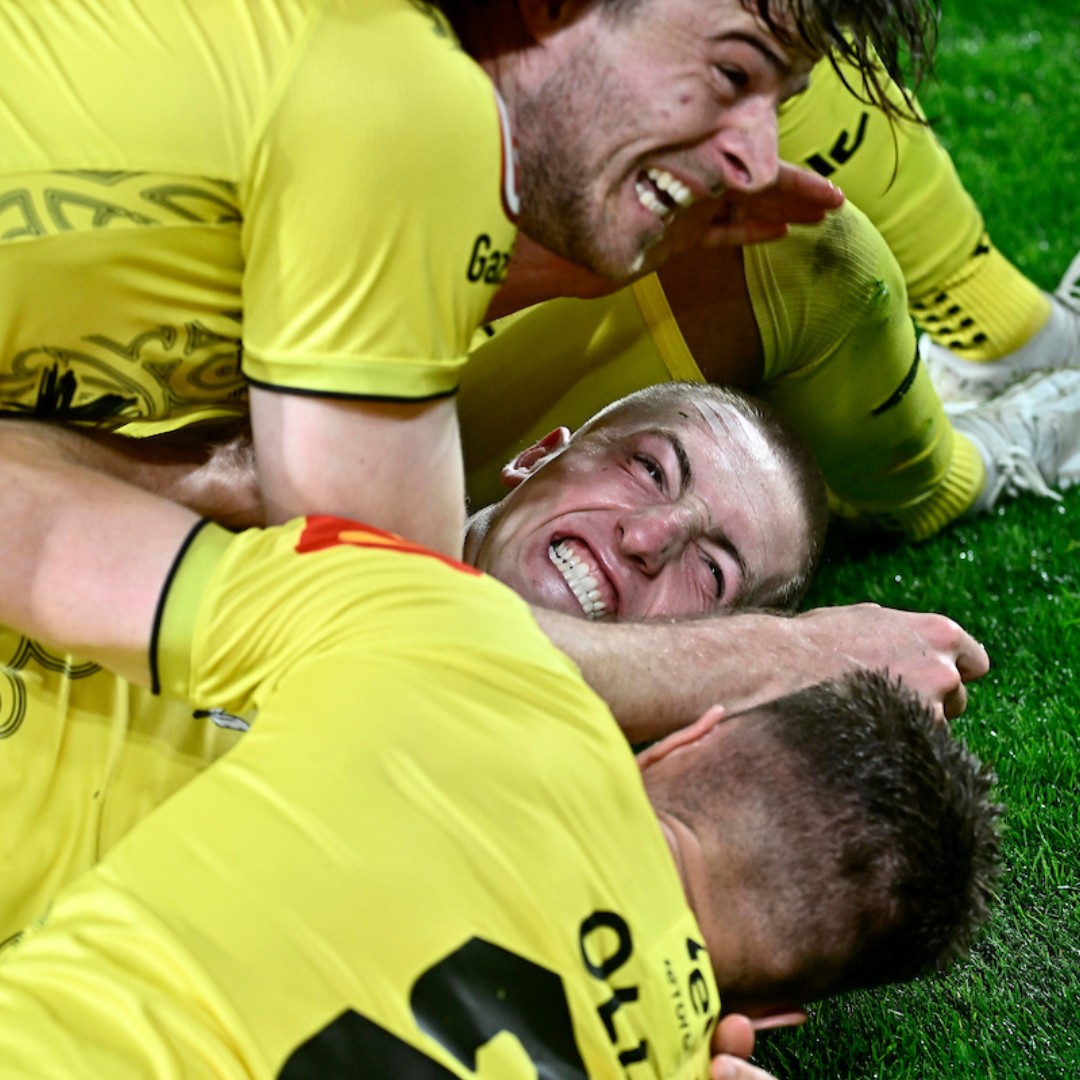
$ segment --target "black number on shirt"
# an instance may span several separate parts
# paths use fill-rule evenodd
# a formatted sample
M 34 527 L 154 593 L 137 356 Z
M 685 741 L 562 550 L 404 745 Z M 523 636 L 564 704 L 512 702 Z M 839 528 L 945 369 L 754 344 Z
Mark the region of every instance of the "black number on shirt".
M 477 1052 L 497 1034 L 506 1030 L 516 1037 L 536 1069 L 537 1080 L 588 1080 L 573 1031 L 569 1008 L 561 978 L 555 973 L 483 939 L 474 938 L 422 974 L 413 986 L 410 1001 L 418 1025 L 471 1072 L 475 1073 Z M 363 1075 L 366 1080 L 453 1080 L 455 1074 L 367 1017 L 348 1009 L 293 1053 L 279 1075 L 282 1080 L 322 1080 Z

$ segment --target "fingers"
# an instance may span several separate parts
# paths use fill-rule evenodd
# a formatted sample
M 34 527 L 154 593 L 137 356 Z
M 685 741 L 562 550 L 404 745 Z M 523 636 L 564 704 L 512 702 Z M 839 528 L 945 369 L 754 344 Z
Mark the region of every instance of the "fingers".
M 807 223 L 819 220 L 827 213 L 843 204 L 844 196 L 840 189 L 817 173 L 782 162 L 776 184 L 766 190 L 754 193 L 726 192 L 724 197 L 734 205 L 744 209 L 749 217 Z
M 944 640 L 936 640 L 938 660 L 945 673 L 940 692 L 930 700 L 940 718 L 946 720 L 956 719 L 966 711 L 968 700 L 967 683 L 981 678 L 989 671 L 990 663 L 989 657 L 984 647 L 952 620 L 936 616 Z M 928 630 L 928 641 L 933 642 L 933 634 Z
M 965 685 L 961 681 L 953 691 L 945 695 L 941 703 L 941 709 L 945 719 L 950 720 L 959 717 L 966 710 L 968 697 Z
M 751 1018 L 751 1022 L 755 1032 L 800 1026 L 806 1023 L 808 1019 L 808 1015 L 804 1009 L 793 1007 L 787 1011 L 774 1011 L 760 1017 Z
M 781 161 L 777 182 L 772 190 L 776 193 L 808 203 L 812 203 L 826 210 L 836 209 L 844 203 L 845 197 L 842 191 L 830 181 L 812 170 Z
M 712 1059 L 710 1070 L 710 1080 L 777 1080 L 772 1075 L 738 1058 L 727 1055 L 721 1055 Z
M 732 1056 L 744 1059 L 748 1058 L 753 1051 L 755 1043 L 755 1024 L 750 1018 L 742 1014 L 732 1013 L 721 1018 L 712 1036 L 712 1049 L 714 1054 Z
M 965 632 L 966 646 L 957 657 L 957 666 L 962 679 L 966 682 L 973 681 L 986 675 L 990 668 L 990 658 L 984 646 Z
M 962 715 L 968 705 L 967 684 L 985 675 L 991 666 L 985 648 L 955 621 L 940 614 L 889 609 L 869 602 L 848 606 L 820 609 L 796 617 L 807 625 L 820 652 L 822 676 L 854 668 L 883 669 L 898 678 L 929 705 L 941 721 Z
M 701 235 L 700 245 L 707 248 L 740 247 L 763 243 L 780 239 L 789 233 L 787 222 L 771 222 L 755 220 L 720 224 L 711 226 Z

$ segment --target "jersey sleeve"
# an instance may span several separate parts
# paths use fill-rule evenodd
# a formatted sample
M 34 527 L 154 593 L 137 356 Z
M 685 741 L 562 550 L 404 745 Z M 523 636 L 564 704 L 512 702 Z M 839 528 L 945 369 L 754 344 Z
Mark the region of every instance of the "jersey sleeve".
M 159 607 L 153 654 L 160 692 L 188 700 L 195 706 L 248 715 L 275 693 L 281 673 L 293 670 L 305 657 L 317 655 L 331 661 L 343 649 L 405 655 L 416 664 L 455 644 L 463 629 L 462 589 L 475 616 L 469 626 L 473 639 L 496 641 L 515 619 L 524 637 L 519 651 L 545 665 L 574 666 L 563 654 L 551 652 L 547 639 L 537 631 L 527 605 L 503 585 L 470 567 L 388 532 L 336 517 L 310 516 L 276 528 L 248 530 L 236 535 L 210 522 L 195 531 L 179 555 Z M 421 607 L 427 614 L 422 634 L 418 629 L 414 613 Z
M 461 49 L 445 21 L 427 4 L 374 0 L 363 5 L 330 4 L 303 42 L 253 145 L 243 233 L 245 329 L 243 373 L 256 384 L 292 392 L 398 400 L 426 400 L 454 392 L 470 338 L 504 274 L 515 230 L 503 205 L 512 184 L 507 135 L 494 88 L 482 71 Z

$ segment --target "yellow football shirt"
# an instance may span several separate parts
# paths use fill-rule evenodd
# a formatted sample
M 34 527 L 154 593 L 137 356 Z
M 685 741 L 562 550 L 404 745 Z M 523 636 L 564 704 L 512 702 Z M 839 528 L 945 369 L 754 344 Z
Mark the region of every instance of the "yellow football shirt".
M 537 627 L 526 605 L 496 581 L 387 534 L 336 519 L 317 518 L 235 537 L 207 526 L 184 555 L 165 604 L 157 657 L 163 687 L 257 718 L 236 747 L 136 827 L 97 868 L 64 893 L 42 924 L 0 955 L 0 1055 L 8 1075 L 143 1077 L 164 1069 L 182 1077 L 326 1077 L 361 1069 L 368 1078 L 535 1077 L 538 1068 L 563 1077 L 704 1077 L 719 1003 L 708 958 L 629 748 L 607 709 Z
M 129 421 L 243 412 L 246 380 L 304 393 L 417 400 L 453 393 L 470 338 L 501 278 L 514 233 L 503 203 L 511 186 L 508 140 L 493 85 L 460 47 L 443 16 L 423 0 L 215 0 L 53 0 L 0 8 L 0 407 L 22 415 L 119 427 Z
M 0 836 L 0 944 L 42 914 L 58 889 L 91 866 L 140 820 L 234 744 L 239 733 L 213 722 L 211 716 L 194 716 L 189 704 L 158 698 L 96 667 L 0 627 L 0 816 L 5 824 Z

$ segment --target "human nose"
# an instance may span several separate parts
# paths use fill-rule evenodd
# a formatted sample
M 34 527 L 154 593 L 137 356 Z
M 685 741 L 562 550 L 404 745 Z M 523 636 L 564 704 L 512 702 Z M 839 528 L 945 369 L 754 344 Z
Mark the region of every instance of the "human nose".
M 741 101 L 727 111 L 724 123 L 711 141 L 716 157 L 715 167 L 723 189 L 751 193 L 766 189 L 775 183 L 779 174 L 777 102 L 769 96 L 755 96 Z
M 687 508 L 668 506 L 651 508 L 626 514 L 619 523 L 619 547 L 623 554 L 643 572 L 651 577 L 659 573 L 663 567 L 681 555 L 693 533 L 692 515 Z

